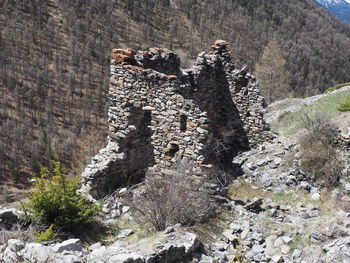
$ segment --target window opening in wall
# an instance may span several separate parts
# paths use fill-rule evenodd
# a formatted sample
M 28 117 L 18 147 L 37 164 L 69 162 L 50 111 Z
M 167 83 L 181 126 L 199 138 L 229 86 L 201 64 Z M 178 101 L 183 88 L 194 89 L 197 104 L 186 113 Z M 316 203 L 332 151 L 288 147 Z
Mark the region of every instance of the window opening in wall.
M 144 119 L 147 124 L 148 122 L 150 126 L 151 123 L 152 117 L 151 115 L 151 111 L 145 111 L 144 115 Z
M 181 132 L 185 132 L 187 128 L 187 116 L 185 115 L 181 115 L 180 118 L 180 130 Z
M 179 150 L 179 146 L 178 144 L 170 143 L 169 151 L 169 155 L 170 157 L 174 157 L 177 151 L 178 152 Z

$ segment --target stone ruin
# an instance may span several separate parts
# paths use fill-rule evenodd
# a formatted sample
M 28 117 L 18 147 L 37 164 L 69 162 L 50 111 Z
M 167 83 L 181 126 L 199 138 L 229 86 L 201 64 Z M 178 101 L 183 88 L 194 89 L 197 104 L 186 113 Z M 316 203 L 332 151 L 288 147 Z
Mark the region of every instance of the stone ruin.
M 113 49 L 110 71 L 109 102 L 108 116 L 109 128 L 108 145 L 95 156 L 82 174 L 83 186 L 82 191 L 88 191 L 95 200 L 121 187 L 140 182 L 147 172 L 159 173 L 181 159 L 186 158 L 197 166 L 199 174 L 202 167 L 230 166 L 235 155 L 271 138 L 271 134 L 263 118 L 265 102 L 259 91 L 259 85 L 254 76 L 242 69 L 238 69 L 231 60 L 227 41 L 219 40 L 212 46 L 212 51 L 208 53 L 200 53 L 193 66 L 189 69 L 184 70 L 180 68 L 180 57 L 168 49 L 152 48 L 148 51 L 138 51 Z

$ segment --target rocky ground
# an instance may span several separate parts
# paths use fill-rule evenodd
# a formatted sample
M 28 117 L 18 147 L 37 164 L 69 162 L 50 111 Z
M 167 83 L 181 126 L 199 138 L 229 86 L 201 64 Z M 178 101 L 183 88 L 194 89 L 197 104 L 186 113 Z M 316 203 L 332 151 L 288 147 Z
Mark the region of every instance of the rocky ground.
M 227 205 L 232 209 L 224 213 L 216 224 L 216 231 L 208 230 L 205 236 L 202 231 L 210 225 L 185 228 L 179 226 L 169 227 L 163 232 L 159 232 L 146 237 L 137 236 L 139 229 L 131 225 L 119 231 L 114 242 L 105 246 L 100 242 L 84 247 L 79 239 L 70 239 L 61 243 L 46 245 L 12 239 L 0 247 L 0 262 L 7 262 L 198 262 L 344 262 L 350 262 L 350 214 L 348 210 L 350 199 L 347 195 L 350 191 L 350 184 L 344 183 L 342 189 L 327 191 L 312 183 L 305 180 L 302 171 L 292 168 L 290 157 L 295 152 L 295 143 L 277 138 L 274 142 L 263 145 L 258 149 L 243 153 L 234 160 L 242 165 L 244 175 L 233 183 L 228 190 L 229 201 Z M 108 215 L 107 224 L 113 224 L 120 220 L 130 220 L 129 208 L 120 204 L 111 209 L 103 209 Z M 14 223 L 16 218 L 14 209 L 2 209 L 0 215 L 1 219 L 7 218 L 6 224 Z
M 230 187 L 230 195 L 233 200 L 237 199 L 234 208 L 234 224 L 230 225 L 231 229 L 228 233 L 238 234 L 242 244 L 243 252 L 247 262 L 350 262 L 349 236 L 350 232 L 348 228 L 350 220 L 348 210 L 350 184 L 344 181 L 341 187 L 332 191 L 323 189 L 315 183 L 307 180 L 304 173 L 294 165 L 298 158 L 297 145 L 285 138 L 279 137 L 274 142 L 263 145 L 258 149 L 244 153 L 235 160 L 242 164 L 244 175 L 241 180 Z
M 304 172 L 298 168 L 299 157 L 297 137 L 278 135 L 272 142 L 267 142 L 255 149 L 240 154 L 233 160 L 237 171 L 241 176 L 232 183 L 228 189 L 224 209 L 218 218 L 204 225 L 192 227 L 182 227 L 178 225 L 168 228 L 162 232 L 150 233 L 141 226 L 131 223 L 130 207 L 119 202 L 107 202 L 103 210 L 105 214 L 105 224 L 112 226 L 118 225 L 116 236 L 93 244 L 84 244 L 78 239 L 69 239 L 64 242 L 44 245 L 17 239 L 0 239 L 0 262 L 121 262 L 125 263 L 152 262 L 248 262 L 343 263 L 350 262 L 350 183 L 345 179 L 337 189 L 325 189 L 316 183 L 308 180 Z M 0 227 L 7 228 L 16 223 L 19 215 L 17 209 L 2 207 L 0 211 Z M 349 151 L 341 150 L 338 156 L 347 162 L 344 173 L 349 173 L 350 167 Z M 123 194 L 128 189 L 120 189 L 119 194 Z

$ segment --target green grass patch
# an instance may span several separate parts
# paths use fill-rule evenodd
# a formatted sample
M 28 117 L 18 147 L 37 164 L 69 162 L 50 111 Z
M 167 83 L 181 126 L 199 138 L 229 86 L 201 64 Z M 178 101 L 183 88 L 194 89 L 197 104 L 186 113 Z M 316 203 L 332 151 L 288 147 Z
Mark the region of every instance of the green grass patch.
M 319 208 L 322 213 L 325 214 L 331 214 L 341 208 L 339 206 L 334 204 L 335 200 L 331 198 L 331 193 L 325 190 L 324 190 L 321 195 L 323 197 L 319 200 L 313 200 L 308 192 L 306 192 L 302 190 L 294 189 L 295 190 L 291 193 L 273 193 L 270 198 L 276 203 L 280 205 L 285 205 L 289 206 L 294 207 L 299 203 L 301 203 L 305 205 L 305 206 L 310 203 Z
M 228 193 L 231 199 L 235 200 L 239 200 L 246 201 L 251 200 L 255 197 L 261 198 L 263 199 L 272 197 L 271 196 L 271 192 L 255 187 L 251 184 L 242 180 L 240 180 L 231 185 L 230 185 Z
M 274 192 L 259 188 L 249 183 L 242 180 L 240 180 L 230 185 L 228 193 L 231 199 L 236 200 L 241 200 L 245 202 L 251 200 L 255 197 L 261 198 L 265 200 L 269 198 L 274 202 L 279 205 L 285 205 L 289 206 L 293 208 L 299 203 L 306 205 L 310 203 L 314 205 L 320 209 L 324 214 L 331 214 L 341 208 L 339 206 L 334 204 L 335 200 L 331 197 L 331 193 L 325 189 L 321 194 L 322 198 L 319 200 L 313 200 L 310 195 L 310 193 L 303 190 L 293 188 L 290 192 Z
M 312 245 L 311 240 L 309 237 L 310 236 L 304 236 L 296 234 L 293 234 L 291 237 L 293 240 L 291 244 L 290 245 L 291 251 L 290 249 L 291 254 L 295 249 L 302 249 L 306 247 L 310 247 Z
M 333 94 L 330 94 L 308 105 L 303 106 L 298 110 L 294 112 L 290 112 L 284 115 L 282 119 L 281 118 L 279 122 L 277 121 L 271 123 L 271 130 L 282 133 L 286 135 L 292 135 L 296 133 L 302 129 L 302 117 L 303 113 L 312 113 L 323 114 L 331 117 L 335 116 L 339 113 L 338 108 L 339 104 L 343 102 L 345 97 L 350 97 L 350 90 L 345 91 Z

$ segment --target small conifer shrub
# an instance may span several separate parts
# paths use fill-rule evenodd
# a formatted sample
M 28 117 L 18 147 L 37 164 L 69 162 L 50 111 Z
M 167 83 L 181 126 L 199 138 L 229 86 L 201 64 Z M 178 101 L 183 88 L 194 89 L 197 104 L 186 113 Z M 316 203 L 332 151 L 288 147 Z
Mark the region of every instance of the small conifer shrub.
M 52 237 L 53 230 L 56 230 L 70 233 L 75 232 L 83 226 L 93 222 L 94 216 L 98 211 L 98 207 L 93 204 L 89 204 L 86 198 L 82 195 L 77 194 L 77 190 L 80 189 L 80 185 L 79 178 L 68 178 L 64 175 L 63 170 L 59 162 L 53 162 L 53 169 L 51 172 L 46 168 L 42 168 L 40 174 L 36 179 L 33 191 L 29 194 L 29 202 L 23 206 L 27 216 L 27 219 L 32 222 L 40 222 L 49 227 L 49 232 L 44 232 L 37 238 L 42 239 L 46 239 L 46 236 Z
M 51 241 L 55 239 L 56 235 L 54 231 L 54 225 L 50 225 L 45 231 L 41 232 L 36 232 L 35 234 L 36 238 L 36 242 L 40 243 L 43 242 L 47 241 Z

